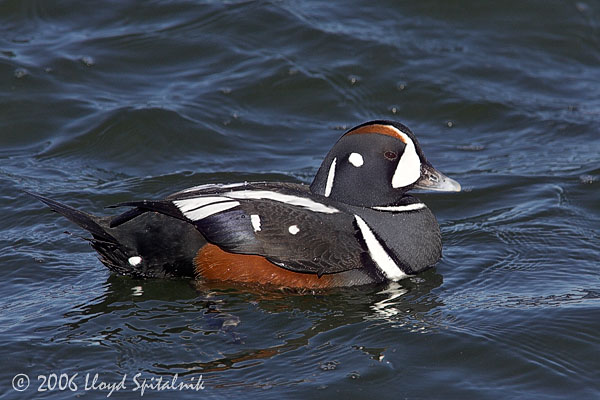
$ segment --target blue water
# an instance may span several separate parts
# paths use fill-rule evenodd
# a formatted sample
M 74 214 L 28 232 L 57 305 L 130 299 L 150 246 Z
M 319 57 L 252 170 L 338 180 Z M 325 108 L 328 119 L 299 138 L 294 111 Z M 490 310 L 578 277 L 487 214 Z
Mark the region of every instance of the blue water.
M 600 96 L 600 5 L 596 1 L 421 2 L 313 2 L 109 1 L 95 2 L 17 0 L 0 2 L 0 269 L 0 398 L 106 398 L 109 383 L 126 382 L 110 398 L 140 397 L 132 378 L 192 383 L 201 380 L 204 389 L 147 389 L 143 398 L 370 398 L 551 399 L 600 397 Z M 83 239 L 86 234 L 21 191 L 33 190 L 97 215 L 111 212 L 103 207 L 121 201 L 159 197 L 201 183 L 265 180 L 310 183 L 324 155 L 345 129 L 370 119 L 397 119 L 413 129 L 432 164 L 464 185 L 459 194 L 419 194 L 441 223 L 445 254 L 436 268 L 397 284 L 302 295 L 181 280 L 138 280 L 110 275 Z M 31 382 L 23 393 L 12 388 L 19 383 L 25 373 Z M 50 384 L 56 378 L 53 390 L 38 392 L 41 383 Z M 58 385 L 62 373 L 77 386 Z

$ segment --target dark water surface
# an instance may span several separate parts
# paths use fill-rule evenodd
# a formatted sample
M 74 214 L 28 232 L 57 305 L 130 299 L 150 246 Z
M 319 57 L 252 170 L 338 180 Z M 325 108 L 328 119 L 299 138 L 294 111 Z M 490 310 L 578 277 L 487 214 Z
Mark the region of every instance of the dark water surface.
M 86 374 L 105 382 L 118 382 L 127 374 L 126 389 L 113 392 L 111 398 L 138 398 L 132 378 L 202 381 L 205 390 L 162 391 L 148 389 L 143 397 L 214 398 L 475 398 L 600 398 L 600 4 L 596 1 L 476 1 L 362 2 L 60 1 L 0 0 L 0 269 L 0 398 L 105 398 L 109 391 L 84 388 Z M 463 184 L 463 193 L 421 195 L 441 222 L 445 256 L 433 270 L 394 285 L 338 290 L 328 294 L 300 295 L 232 287 L 193 285 L 187 280 L 139 281 L 110 275 L 83 239 L 62 232 L 84 233 L 20 191 L 34 190 L 90 212 L 104 213 L 103 207 L 120 201 L 159 197 L 199 183 L 263 180 L 310 182 L 323 157 L 345 128 L 373 118 L 395 118 L 415 130 L 431 163 Z M 37 392 L 39 375 L 76 375 L 77 390 Z M 27 373 L 32 384 L 23 394 L 12 389 L 13 376 Z

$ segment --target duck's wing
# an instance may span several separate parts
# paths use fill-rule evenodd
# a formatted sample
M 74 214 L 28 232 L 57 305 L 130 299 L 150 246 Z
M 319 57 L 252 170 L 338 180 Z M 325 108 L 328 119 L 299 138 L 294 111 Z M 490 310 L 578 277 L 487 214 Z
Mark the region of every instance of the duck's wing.
M 120 204 L 137 207 L 122 215 L 137 215 L 141 212 L 154 211 L 184 220 L 194 225 L 208 241 L 231 253 L 260 255 L 277 265 L 295 272 L 314 273 L 320 275 L 341 272 L 361 267 L 367 254 L 360 241 L 354 216 L 332 206 L 304 196 L 267 190 L 235 190 L 222 193 L 214 192 L 182 192 L 166 200 L 134 202 Z M 124 222 L 116 218 L 112 224 L 118 224 Z

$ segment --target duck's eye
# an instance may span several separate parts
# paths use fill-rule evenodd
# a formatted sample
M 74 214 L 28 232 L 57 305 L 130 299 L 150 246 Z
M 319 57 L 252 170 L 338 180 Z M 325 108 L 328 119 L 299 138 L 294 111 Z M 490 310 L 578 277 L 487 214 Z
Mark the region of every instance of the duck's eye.
M 386 151 L 384 154 L 384 156 L 387 160 L 392 161 L 394 161 L 397 157 L 397 153 L 396 153 L 392 151 Z

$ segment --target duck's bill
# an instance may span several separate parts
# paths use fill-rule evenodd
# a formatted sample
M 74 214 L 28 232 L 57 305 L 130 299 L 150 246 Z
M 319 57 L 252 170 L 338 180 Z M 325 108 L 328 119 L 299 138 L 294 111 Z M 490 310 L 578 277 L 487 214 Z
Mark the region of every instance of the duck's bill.
M 457 192 L 461 191 L 461 185 L 455 180 L 446 176 L 430 165 L 426 165 L 422 167 L 422 171 L 420 179 L 415 183 L 414 188 L 426 190 L 439 191 L 450 191 Z

